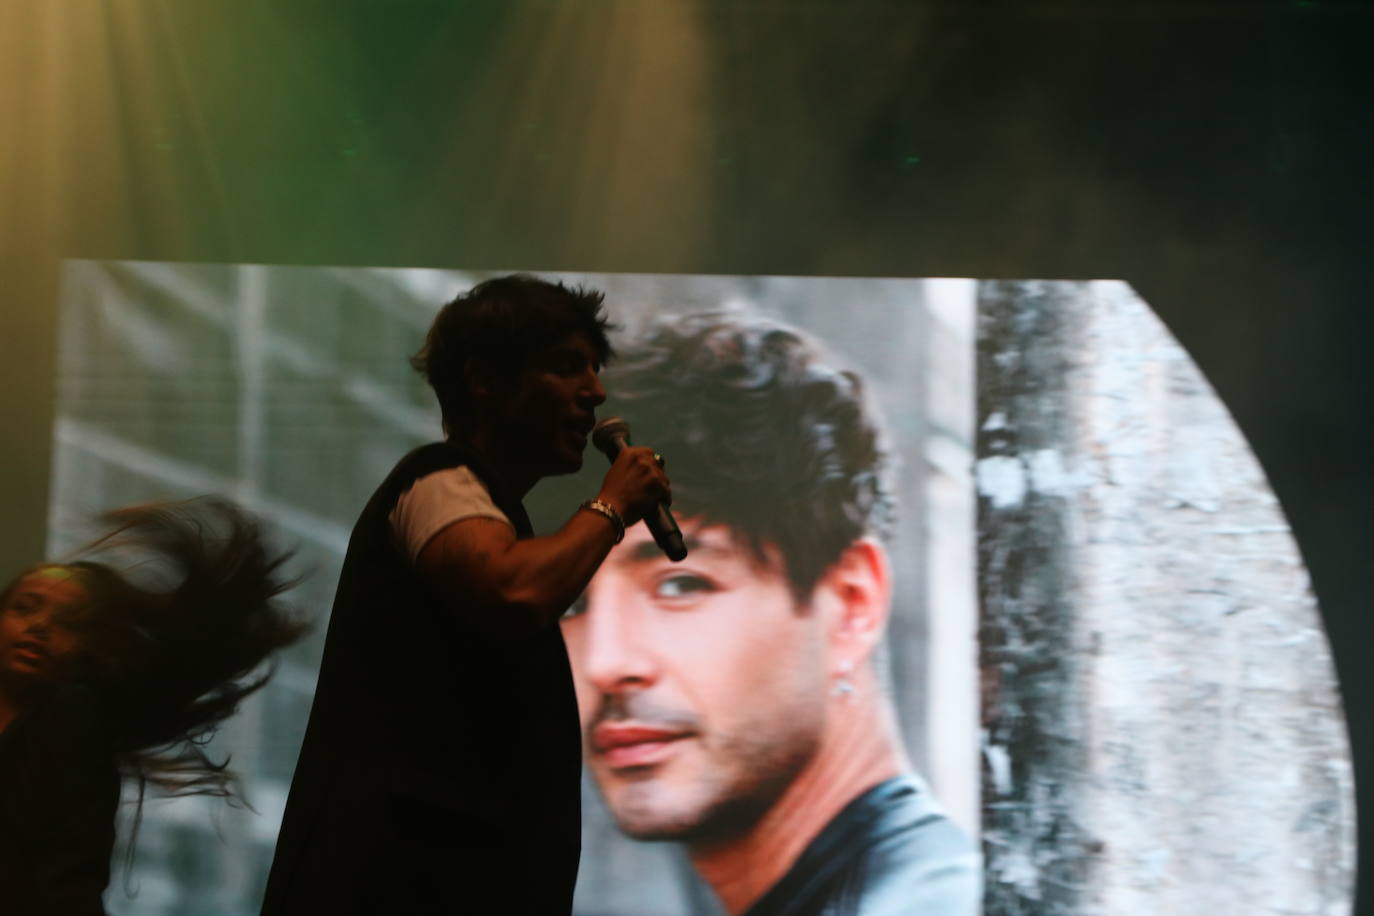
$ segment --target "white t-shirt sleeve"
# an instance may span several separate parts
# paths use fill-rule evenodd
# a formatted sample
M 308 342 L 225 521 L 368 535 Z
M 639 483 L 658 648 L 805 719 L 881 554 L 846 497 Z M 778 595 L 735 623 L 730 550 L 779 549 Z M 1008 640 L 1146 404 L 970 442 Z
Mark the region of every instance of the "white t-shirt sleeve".
M 427 543 L 444 528 L 456 521 L 472 517 L 485 517 L 500 520 L 513 528 L 507 516 L 494 504 L 486 487 L 466 466 L 431 473 L 419 479 L 401 495 L 389 516 L 393 534 L 399 546 L 413 563 Z

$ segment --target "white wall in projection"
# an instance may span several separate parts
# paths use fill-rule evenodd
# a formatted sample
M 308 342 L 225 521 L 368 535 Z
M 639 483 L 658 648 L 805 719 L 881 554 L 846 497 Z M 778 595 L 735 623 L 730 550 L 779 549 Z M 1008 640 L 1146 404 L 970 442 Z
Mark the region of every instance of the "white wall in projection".
M 896 521 L 883 547 L 892 572 L 885 636 L 868 660 L 880 675 L 871 708 L 893 716 L 882 730 L 983 860 L 987 913 L 1190 912 L 1341 912 L 1353 885 L 1353 792 L 1339 702 L 1315 603 L 1281 514 L 1240 435 L 1183 351 L 1123 283 L 597 274 L 541 274 L 604 289 L 625 350 L 657 322 L 714 311 L 799 332 L 823 365 L 851 370 L 863 380 L 889 444 Z M 407 365 L 438 305 L 493 272 L 72 261 L 65 268 L 49 554 L 59 556 L 82 544 L 90 516 L 116 505 L 216 491 L 270 517 L 309 574 L 291 597 L 324 619 L 352 522 L 373 488 L 405 450 L 441 434 L 432 396 Z M 290 652 L 273 680 L 215 740 L 241 774 L 252 811 L 197 799 L 149 801 L 129 882 L 117 869 L 106 904 L 122 914 L 256 913 L 319 662 L 322 629 Z M 576 908 L 583 916 L 678 916 L 723 912 L 681 841 L 644 842 L 626 836 L 605 804 L 592 766 L 584 790 L 584 851 Z M 536 488 L 529 501 L 537 529 L 547 530 L 593 492 L 605 461 L 591 453 L 580 476 Z M 678 698 L 733 684 L 723 663 L 681 673 Z M 666 585 L 671 594 L 713 594 L 709 569 Z M 779 411 L 773 440 L 826 431 Z M 668 462 L 690 487 L 690 458 Z M 745 835 L 755 824 L 743 816 L 722 827 Z M 644 641 L 645 655 L 672 650 Z M 769 863 L 781 875 L 796 862 Z
M 1280 509 L 1240 432 L 1185 351 L 1125 283 L 998 282 L 979 284 L 979 537 L 985 778 L 984 820 L 989 912 L 1179 913 L 1349 913 L 1354 883 L 1354 798 L 1348 744 L 1328 646 L 1306 573 Z

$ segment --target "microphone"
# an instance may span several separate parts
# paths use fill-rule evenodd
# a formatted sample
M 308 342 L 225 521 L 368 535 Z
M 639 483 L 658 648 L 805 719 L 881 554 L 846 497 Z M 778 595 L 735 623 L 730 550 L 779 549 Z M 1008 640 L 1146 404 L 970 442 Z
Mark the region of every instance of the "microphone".
M 669 559 L 676 562 L 686 558 L 687 551 L 681 532 L 666 503 L 659 503 L 653 510 L 645 514 L 644 521 L 658 546 Z M 623 448 L 631 444 L 629 436 L 629 424 L 619 417 L 609 417 L 597 422 L 592 432 L 592 443 L 613 463 Z

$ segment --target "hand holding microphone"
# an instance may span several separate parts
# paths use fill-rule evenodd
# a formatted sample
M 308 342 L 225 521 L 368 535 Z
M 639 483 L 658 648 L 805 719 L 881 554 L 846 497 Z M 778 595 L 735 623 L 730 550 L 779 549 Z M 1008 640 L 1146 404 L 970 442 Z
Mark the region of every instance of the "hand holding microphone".
M 632 525 L 641 515 L 659 547 L 670 560 L 680 561 L 688 554 L 680 531 L 668 508 L 670 497 L 667 479 L 663 472 L 663 458 L 649 448 L 631 446 L 629 438 L 629 425 L 621 418 L 607 418 L 597 423 L 592 433 L 592 442 L 613 464 L 603 484 L 602 498 L 620 499 L 626 525 Z

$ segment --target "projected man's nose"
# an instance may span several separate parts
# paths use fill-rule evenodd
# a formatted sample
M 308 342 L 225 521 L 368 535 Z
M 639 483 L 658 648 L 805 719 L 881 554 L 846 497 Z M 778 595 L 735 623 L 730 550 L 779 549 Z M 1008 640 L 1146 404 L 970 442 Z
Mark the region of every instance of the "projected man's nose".
M 584 626 L 582 659 L 585 675 L 600 691 L 609 693 L 635 687 L 648 686 L 657 680 L 657 666 L 642 614 L 619 602 L 598 602 L 593 598 L 581 620 Z

